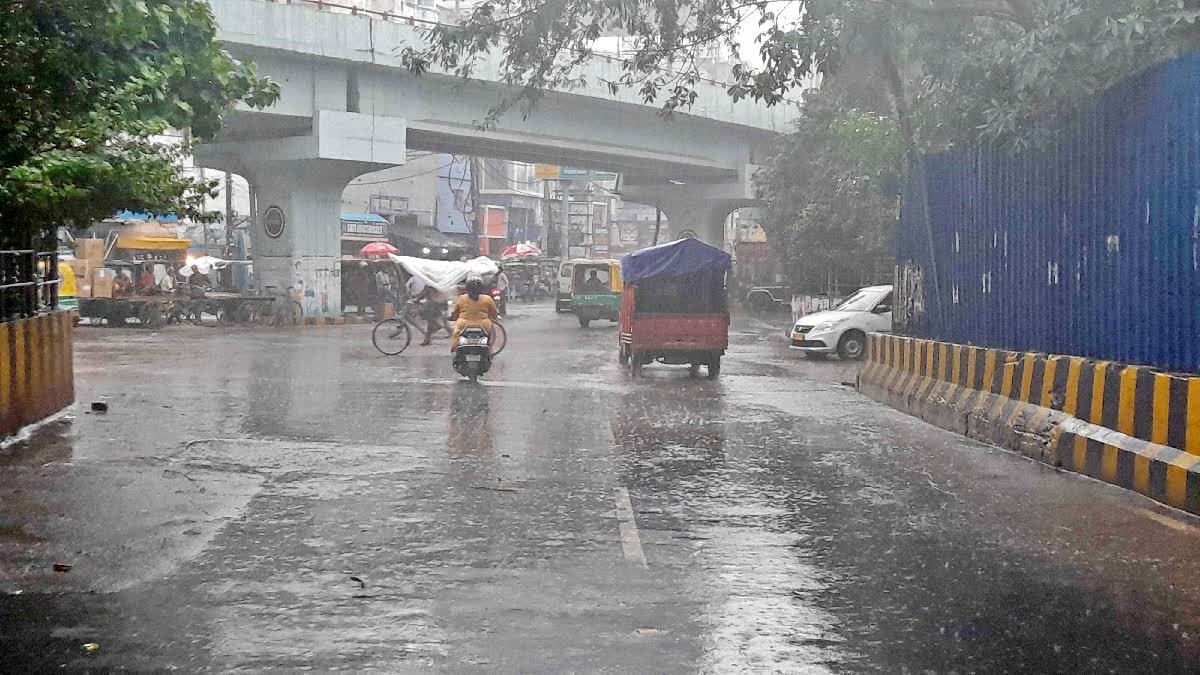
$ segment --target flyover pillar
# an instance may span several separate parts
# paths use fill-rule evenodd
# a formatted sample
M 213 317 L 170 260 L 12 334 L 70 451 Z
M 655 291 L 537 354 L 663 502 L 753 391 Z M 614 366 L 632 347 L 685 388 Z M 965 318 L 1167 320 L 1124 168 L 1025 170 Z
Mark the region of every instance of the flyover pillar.
M 340 223 L 343 190 L 354 177 L 406 162 L 406 126 L 401 119 L 337 111 L 319 111 L 312 120 L 312 135 L 282 137 L 268 140 L 229 141 L 199 145 L 195 154 L 196 165 L 232 171 L 249 179 L 257 193 L 257 213 L 251 228 L 251 255 L 257 287 L 264 291 L 284 292 L 290 290 L 301 302 L 306 320 L 341 316 Z
M 677 238 L 684 233 L 692 233 L 699 239 L 716 247 L 724 247 L 726 220 L 730 213 L 743 206 L 751 206 L 758 203 L 751 178 L 757 167 L 753 165 L 745 165 L 739 169 L 737 180 L 720 183 L 686 183 L 668 182 L 664 184 L 627 185 L 622 190 L 624 198 L 629 201 L 659 207 L 667 217 L 672 237 Z
M 349 163 L 324 160 L 310 160 L 256 166 L 250 163 L 248 170 L 257 194 L 258 214 L 251 228 L 251 242 L 255 276 L 260 290 L 279 292 L 289 290 L 301 301 L 306 319 L 334 317 L 341 315 L 340 240 L 340 217 L 343 190 L 350 181 L 363 172 Z

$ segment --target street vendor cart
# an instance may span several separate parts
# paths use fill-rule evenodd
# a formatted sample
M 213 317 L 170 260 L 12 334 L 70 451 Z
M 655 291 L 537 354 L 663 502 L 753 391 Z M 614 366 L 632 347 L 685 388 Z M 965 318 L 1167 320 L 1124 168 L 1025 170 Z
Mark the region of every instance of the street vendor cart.
M 654 362 L 689 365 L 692 375 L 697 374 L 700 366 L 706 366 L 709 379 L 719 377 L 722 357 L 728 346 L 729 315 L 726 294 L 726 278 L 731 266 L 731 255 L 695 239 L 688 238 L 628 254 L 621 261 L 621 273 L 624 281 L 619 334 L 619 360 L 622 366 L 629 366 L 634 377 L 641 377 L 644 365 Z

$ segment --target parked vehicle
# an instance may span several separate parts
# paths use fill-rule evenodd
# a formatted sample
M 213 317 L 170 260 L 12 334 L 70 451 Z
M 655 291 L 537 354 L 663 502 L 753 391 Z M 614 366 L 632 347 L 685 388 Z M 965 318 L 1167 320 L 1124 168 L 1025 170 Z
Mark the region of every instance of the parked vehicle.
M 562 313 L 570 311 L 572 298 L 572 288 L 573 270 L 575 265 L 580 260 L 567 260 L 560 263 L 558 267 L 555 312 Z
M 782 286 L 758 286 L 750 289 L 745 298 L 745 304 L 753 312 L 760 314 L 765 314 L 788 307 L 793 293 L 790 288 Z
M 491 368 L 492 354 L 488 332 L 480 325 L 468 325 L 463 331 L 459 339 L 458 347 L 452 354 L 452 364 L 456 372 L 474 382 Z
M 833 309 L 809 314 L 796 321 L 790 332 L 791 348 L 802 351 L 811 357 L 821 358 L 835 352 L 846 361 L 864 357 L 868 332 L 890 332 L 893 295 L 892 285 L 863 287 Z
M 617 322 L 620 314 L 621 293 L 623 288 L 619 262 L 615 260 L 594 260 L 575 263 L 573 270 L 571 307 L 577 317 L 581 327 L 587 328 L 592 320 L 605 320 Z
M 709 379 L 719 377 L 722 356 L 728 347 L 729 314 L 726 293 L 726 278 L 731 266 L 731 255 L 691 237 L 676 241 L 629 254 L 622 259 L 621 272 L 624 282 L 620 319 L 619 363 L 630 366 L 634 378 L 642 376 L 644 365 L 654 362 L 689 365 L 691 374 L 697 374 L 701 366 L 706 366 Z

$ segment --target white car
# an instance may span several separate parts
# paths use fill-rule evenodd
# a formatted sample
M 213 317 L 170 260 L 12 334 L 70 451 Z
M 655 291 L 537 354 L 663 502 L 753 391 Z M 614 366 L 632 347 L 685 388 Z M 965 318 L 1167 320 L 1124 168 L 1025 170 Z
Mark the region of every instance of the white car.
M 865 353 L 867 334 L 871 332 L 891 332 L 893 289 L 891 285 L 863 287 L 833 309 L 814 313 L 800 318 L 791 329 L 791 349 L 800 350 L 811 356 L 822 356 L 834 353 L 847 360 L 862 358 Z

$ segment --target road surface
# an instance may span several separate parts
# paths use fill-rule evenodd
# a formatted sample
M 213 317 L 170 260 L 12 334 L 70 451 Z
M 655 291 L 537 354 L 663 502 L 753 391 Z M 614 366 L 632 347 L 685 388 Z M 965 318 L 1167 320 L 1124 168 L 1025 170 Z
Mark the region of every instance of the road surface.
M 683 368 L 648 367 L 645 381 L 631 381 L 616 365 L 614 327 L 595 323 L 589 331 L 545 306 L 515 307 L 508 323 L 511 344 L 485 382 L 475 387 L 452 375 L 444 341 L 388 359 L 372 350 L 368 325 L 274 332 L 176 326 L 156 333 L 92 328 L 77 330 L 78 399 L 73 416 L 0 453 L 0 670 L 85 669 L 674 672 L 1187 671 L 1200 664 L 1200 523 L 1111 486 L 1052 469 L 934 428 L 866 399 L 844 384 L 855 377 L 851 364 L 801 361 L 784 349 L 780 329 L 758 320 L 738 320 L 720 381 L 689 378 Z M 93 399 L 109 403 L 107 414 L 85 412 Z

